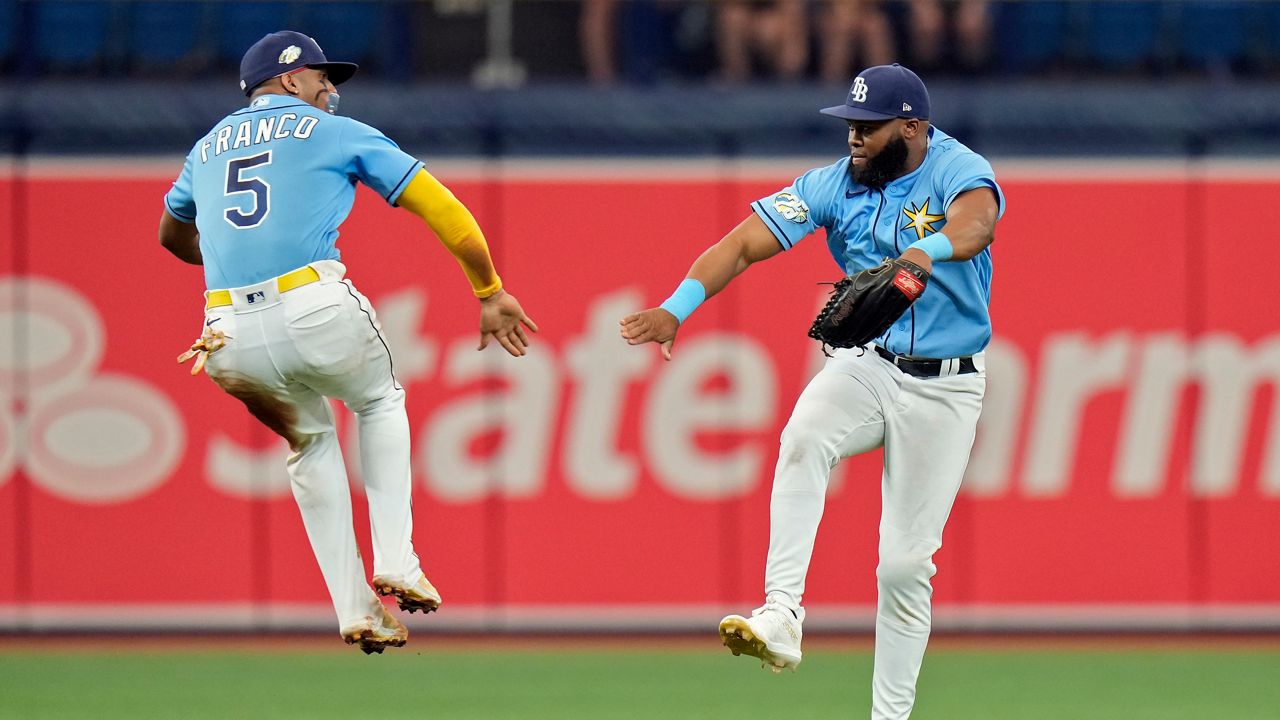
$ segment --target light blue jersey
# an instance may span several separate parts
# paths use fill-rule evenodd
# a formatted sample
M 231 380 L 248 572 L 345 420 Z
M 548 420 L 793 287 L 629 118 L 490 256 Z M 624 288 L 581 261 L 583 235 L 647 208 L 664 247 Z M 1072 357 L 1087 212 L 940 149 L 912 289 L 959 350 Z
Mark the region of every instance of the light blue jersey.
M 937 128 L 930 127 L 927 155 L 919 168 L 877 190 L 852 182 L 848 156 L 830 165 L 808 171 L 783 190 L 751 204 L 786 250 L 821 226 L 826 229 L 829 249 L 843 272 L 850 275 L 899 255 L 916 240 L 945 229 L 947 208 L 961 192 L 987 186 L 996 193 L 1000 216 L 1006 205 L 989 162 Z M 993 266 L 989 247 L 967 262 L 936 262 L 925 293 L 876 343 L 897 354 L 930 358 L 950 358 L 973 355 L 986 347 L 992 335 L 988 307 Z
M 182 172 L 165 198 L 166 210 L 178 220 L 197 223 L 207 289 L 224 289 L 254 284 L 316 261 L 341 258 L 336 247 L 339 226 L 347 217 L 354 201 L 356 181 L 365 183 L 393 205 L 422 165 L 375 128 L 345 117 L 333 116 L 297 99 L 279 95 L 264 95 L 219 122 L 188 154 Z

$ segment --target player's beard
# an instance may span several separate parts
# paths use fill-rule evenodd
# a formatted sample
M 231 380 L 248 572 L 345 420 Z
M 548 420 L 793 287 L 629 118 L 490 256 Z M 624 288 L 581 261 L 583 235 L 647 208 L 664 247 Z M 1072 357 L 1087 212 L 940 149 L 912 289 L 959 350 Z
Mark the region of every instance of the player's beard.
M 883 189 L 888 183 L 902 175 L 908 160 L 908 147 L 903 137 L 899 136 L 890 142 L 877 154 L 868 158 L 861 168 L 853 165 L 851 157 L 849 168 L 853 181 L 866 187 L 874 189 Z

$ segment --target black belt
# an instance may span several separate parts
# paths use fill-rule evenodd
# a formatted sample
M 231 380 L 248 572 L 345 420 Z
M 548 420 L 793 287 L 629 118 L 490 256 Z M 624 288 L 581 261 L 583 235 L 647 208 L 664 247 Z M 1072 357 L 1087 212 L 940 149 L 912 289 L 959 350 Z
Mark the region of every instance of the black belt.
M 913 359 L 893 353 L 876 344 L 875 350 L 879 355 L 897 367 L 903 372 L 916 377 L 927 378 L 935 378 L 941 376 L 945 367 L 954 368 L 958 361 L 958 369 L 952 370 L 948 375 L 972 373 L 978 372 L 972 357 L 964 357 L 952 359 Z

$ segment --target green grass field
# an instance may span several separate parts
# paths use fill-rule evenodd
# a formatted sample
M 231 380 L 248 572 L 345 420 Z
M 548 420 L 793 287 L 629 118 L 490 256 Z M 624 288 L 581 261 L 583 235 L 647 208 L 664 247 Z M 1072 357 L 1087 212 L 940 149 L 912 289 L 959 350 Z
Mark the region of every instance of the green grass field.
M 150 647 L 145 643 L 15 645 L 0 638 L 0 718 L 331 718 L 552 719 L 755 718 L 807 720 L 868 718 L 871 656 L 865 644 L 811 643 L 799 672 L 774 676 L 746 658 L 732 658 L 711 638 L 708 647 L 684 641 L 628 649 L 618 642 L 572 647 L 559 642 L 544 650 L 533 640 L 515 640 L 516 647 L 504 649 L 502 641 L 482 644 L 419 638 L 401 651 L 368 657 L 337 644 L 238 649 L 235 645 Z M 1275 645 L 1255 647 L 1087 647 L 1051 643 L 1007 647 L 941 643 L 926 657 L 915 720 L 1033 720 L 1275 720 L 1280 717 L 1280 652 Z

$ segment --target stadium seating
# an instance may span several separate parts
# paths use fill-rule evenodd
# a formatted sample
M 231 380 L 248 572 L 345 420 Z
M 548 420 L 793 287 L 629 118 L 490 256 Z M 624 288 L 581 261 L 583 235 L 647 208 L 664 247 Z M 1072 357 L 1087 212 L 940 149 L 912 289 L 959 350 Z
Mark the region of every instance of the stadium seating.
M 1071 16 L 1070 9 L 1071 3 L 1052 0 L 1039 2 L 1026 2 L 1004 3 L 997 5 L 994 22 L 994 54 L 1002 71 L 1015 74 L 1039 70 L 1065 58 Z
M 1250 3 L 1225 0 L 1189 0 L 1179 4 L 1178 56 L 1183 62 L 1192 67 L 1220 67 L 1243 61 L 1248 49 L 1246 38 L 1250 17 Z
M 1280 3 L 1270 3 L 1258 13 L 1256 30 L 1262 33 L 1264 40 L 1257 45 L 1259 59 L 1264 66 L 1273 69 L 1280 68 Z
M 373 60 L 377 48 L 386 36 L 383 20 L 386 5 L 382 3 L 352 2 L 306 3 L 294 29 L 312 36 L 321 46 L 328 58 L 367 64 Z
M 216 54 L 219 64 L 236 69 L 245 51 L 255 42 L 268 33 L 284 29 L 294 29 L 295 2 L 224 2 L 218 4 L 215 20 Z
M 1090 61 L 1100 67 L 1111 69 L 1131 69 L 1155 61 L 1160 53 L 1168 11 L 1167 4 L 1143 0 L 1103 0 L 1088 3 L 1086 8 L 1087 52 Z
M 129 16 L 129 56 L 133 67 L 171 66 L 175 63 L 192 58 L 200 51 L 208 8 L 208 4 L 203 2 L 184 2 L 167 0 L 136 2 L 132 4 Z
M 18 19 L 18 13 L 17 0 L 0 0 L 0 66 L 7 65 L 15 51 L 17 35 L 16 27 Z
M 193 72 L 234 69 L 245 49 L 266 33 L 288 27 L 314 36 L 331 57 L 353 60 L 386 77 L 409 77 L 425 46 L 437 47 L 441 35 L 455 30 L 410 22 L 417 0 L 260 0 L 0 0 L 0 68 L 26 75 L 87 72 L 109 76 L 147 75 L 150 70 Z M 1020 76 L 1105 70 L 1130 71 L 1213 70 L 1263 75 L 1280 69 L 1280 0 L 998 0 L 993 3 L 992 66 L 1005 75 Z M 710 31 L 696 13 L 682 15 L 680 25 L 655 16 L 655 0 L 623 0 L 621 20 L 629 30 L 617 46 L 627 83 L 650 83 L 662 74 L 653 49 L 669 51 L 682 41 L 672 35 Z M 522 32 L 544 32 L 561 44 L 574 37 L 577 29 L 560 15 L 525 10 Z M 456 40 L 468 48 L 483 44 L 483 21 L 470 24 Z M 907 0 L 894 0 L 890 14 L 898 34 L 908 31 Z M 700 58 L 686 75 L 700 80 L 714 75 L 714 59 Z M 556 71 L 572 73 L 576 57 L 571 50 Z
M 40 2 L 31 4 L 32 43 L 42 67 L 55 70 L 84 67 L 100 62 L 106 54 L 109 22 L 117 3 L 86 1 L 68 1 L 64 2 Z

